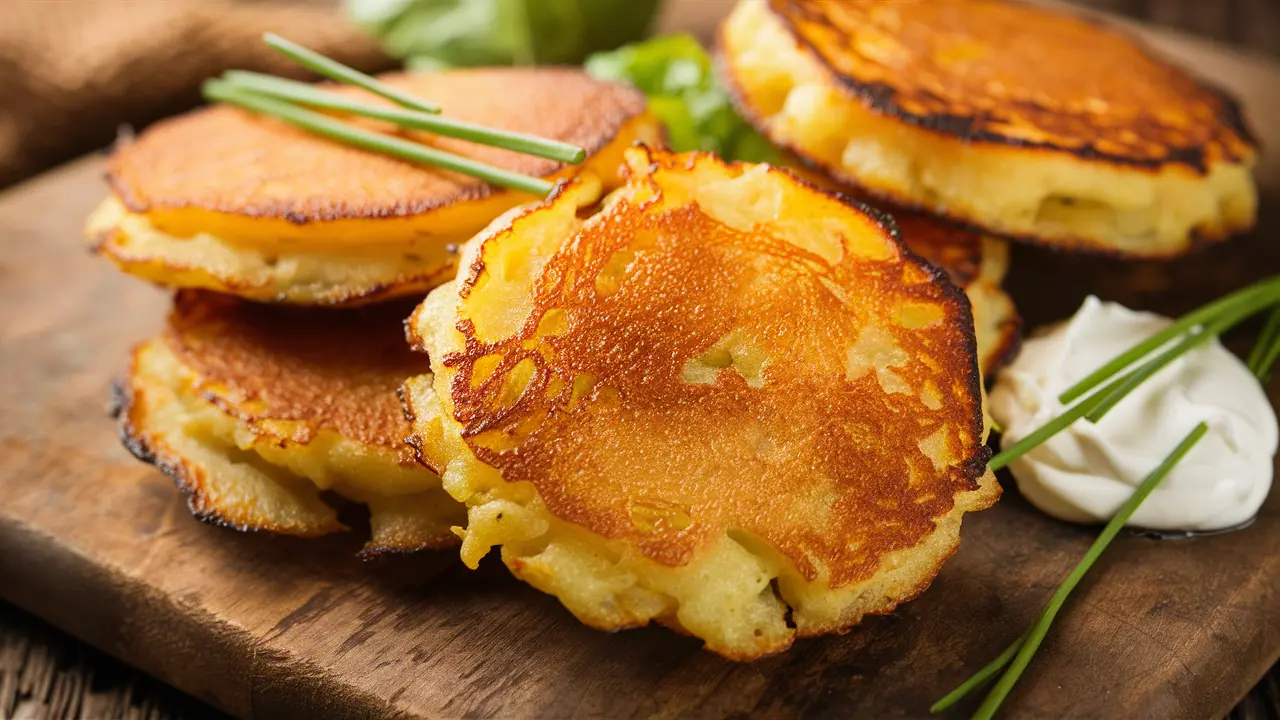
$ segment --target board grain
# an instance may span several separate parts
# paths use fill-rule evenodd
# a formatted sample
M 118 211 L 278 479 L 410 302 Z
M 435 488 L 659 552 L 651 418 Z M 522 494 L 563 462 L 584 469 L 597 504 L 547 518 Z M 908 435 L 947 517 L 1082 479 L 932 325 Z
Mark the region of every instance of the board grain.
M 131 345 L 157 329 L 168 302 L 165 294 L 118 274 L 82 250 L 78 226 L 103 193 L 100 158 L 86 158 L 0 196 L 0 597 L 239 717 L 652 717 L 744 715 L 913 717 L 1017 637 L 1086 548 L 1095 532 L 1055 522 L 1031 510 L 1012 489 L 994 509 L 966 518 L 962 547 L 927 593 L 890 616 L 872 618 L 846 636 L 799 642 L 790 652 L 752 664 L 732 664 L 700 650 L 697 642 L 656 628 L 606 635 L 580 625 L 552 599 L 514 581 L 494 561 L 468 573 L 449 552 L 363 563 L 355 559 L 359 533 L 314 542 L 230 532 L 193 521 L 168 480 L 122 451 L 106 416 L 107 388 Z M 1251 528 L 1229 535 L 1181 542 L 1122 536 L 1085 581 L 1006 707 L 1010 716 L 1220 718 L 1280 656 L 1280 493 L 1274 493 Z M 1280 272 L 1280 161 L 1270 152 L 1259 173 L 1266 195 L 1263 225 L 1254 236 L 1171 265 L 1117 263 L 1018 249 L 1010 288 L 1032 325 L 1065 316 L 1087 293 L 1174 313 L 1261 275 Z M 1258 60 L 1167 36 L 1163 46 L 1241 93 L 1269 147 L 1280 147 L 1280 71 Z

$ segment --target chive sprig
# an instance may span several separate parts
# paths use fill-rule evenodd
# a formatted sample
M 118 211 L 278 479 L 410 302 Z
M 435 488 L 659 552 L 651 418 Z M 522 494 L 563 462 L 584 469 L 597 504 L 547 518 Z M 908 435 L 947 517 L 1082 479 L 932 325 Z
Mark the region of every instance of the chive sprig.
M 206 98 L 274 117 L 280 120 L 344 144 L 403 159 L 466 174 L 494 184 L 539 195 L 547 195 L 555 187 L 547 181 L 512 172 L 484 163 L 400 138 L 375 132 L 344 123 L 322 114 L 274 98 L 249 91 L 227 81 L 214 79 L 205 82 L 203 92 Z
M 1141 504 L 1178 463 L 1184 458 L 1208 431 L 1208 425 L 1201 421 L 1139 485 L 1135 491 L 1106 525 L 1084 556 L 1056 591 L 1032 627 L 989 664 L 931 707 L 931 712 L 938 713 L 950 708 L 1003 669 L 1004 673 L 991 690 L 974 715 L 974 720 L 991 720 L 1029 664 L 1069 596 Z
M 1097 422 L 1141 384 L 1187 352 L 1233 328 L 1262 311 L 1270 310 L 1267 322 L 1247 361 L 1248 368 L 1260 382 L 1265 382 L 1275 364 L 1280 360 L 1280 276 L 1255 283 L 1190 312 L 1163 330 L 1134 345 L 1062 393 L 1058 401 L 1072 404 L 1060 415 L 993 457 L 988 466 L 998 470 L 1034 449 L 1079 419 Z M 1083 558 L 1060 585 L 1032 627 L 1010 645 L 1000 655 L 931 707 L 933 713 L 945 711 L 1004 671 L 973 717 L 988 720 L 993 717 L 1029 664 L 1071 592 L 1143 502 L 1207 432 L 1208 424 L 1201 422 L 1142 483 L 1108 523 Z
M 1063 403 L 1068 403 L 1082 396 L 1101 383 L 1173 340 L 1183 335 L 1196 326 L 1202 325 L 1229 312 L 1238 310 L 1246 313 L 1246 317 L 1280 302 L 1280 278 L 1269 278 L 1246 287 L 1212 302 L 1182 317 L 1168 327 L 1144 340 L 1110 361 L 1062 393 L 1058 400 Z
M 587 154 L 583 148 L 567 143 L 528 134 L 503 130 L 423 112 L 375 105 L 323 90 L 306 83 L 253 72 L 233 70 L 224 73 L 223 79 L 234 86 L 260 94 L 311 107 L 337 111 L 352 115 L 386 121 L 403 128 L 428 131 L 436 134 L 572 164 L 584 162 Z
M 386 107 L 351 98 L 304 83 L 258 73 L 232 70 L 203 84 L 203 94 L 207 100 L 224 103 L 269 116 L 340 143 L 404 160 L 465 174 L 502 187 L 543 196 L 555 189 L 553 183 L 392 135 L 377 132 L 337 120 L 330 113 L 371 118 L 391 123 L 402 129 L 420 130 L 569 164 L 582 164 L 588 155 L 584 149 L 568 143 L 440 116 L 440 107 L 275 34 L 264 33 L 264 41 L 274 49 L 324 77 L 361 88 L 401 106 Z
M 273 33 L 269 32 L 263 34 L 264 42 L 277 51 L 322 76 L 330 79 L 362 88 L 404 107 L 427 113 L 441 113 L 441 108 L 435 104 L 385 84 L 377 79 Z
M 1280 307 L 1271 313 L 1247 362 L 1249 368 L 1261 382 L 1265 382 L 1270 374 L 1271 369 L 1280 358 Z

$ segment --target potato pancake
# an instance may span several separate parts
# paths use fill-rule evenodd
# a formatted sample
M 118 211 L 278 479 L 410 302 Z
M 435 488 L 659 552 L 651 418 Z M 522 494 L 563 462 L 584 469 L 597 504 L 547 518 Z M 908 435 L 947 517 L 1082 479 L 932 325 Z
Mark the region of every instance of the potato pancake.
M 720 69 L 741 110 L 765 135 L 838 180 L 901 206 L 917 208 L 1002 236 L 1070 249 L 1140 257 L 1172 257 L 1254 227 L 1258 193 L 1251 173 L 1258 147 L 1234 98 L 1161 59 L 1122 32 L 1076 15 L 1011 0 L 931 0 L 927 2 L 884 2 L 880 0 L 742 0 L 720 30 Z
M 537 199 L 525 193 L 498 188 L 477 179 L 342 145 L 275 120 L 219 105 L 161 122 L 116 148 L 107 167 L 112 194 L 91 217 L 86 231 L 95 249 L 125 271 L 166 286 L 211 289 L 255 300 L 307 304 L 352 304 L 422 293 L 456 274 L 457 247 L 507 209 Z M 616 187 L 622 150 L 638 140 L 656 142 L 663 136 L 660 124 L 647 111 L 644 96 L 632 88 L 597 81 L 574 69 L 494 68 L 383 76 L 383 82 L 443 104 L 447 117 L 568 142 L 585 148 L 590 155 L 583 165 L 567 167 L 554 161 L 420 132 L 403 132 L 384 122 L 352 118 L 351 124 L 400 135 L 515 172 L 552 179 L 588 174 Z M 355 88 L 324 86 L 339 93 L 386 105 L 385 101 Z
M 584 623 L 610 630 L 659 622 L 695 636 L 726 658 L 749 659 L 786 649 L 795 637 L 845 631 L 869 613 L 884 613 L 922 592 L 957 546 L 961 516 L 995 503 L 1000 489 L 989 471 L 972 315 L 964 295 L 939 271 L 903 248 L 892 220 L 864 206 L 846 203 L 772 166 L 729 165 L 708 154 L 673 155 L 640 147 L 627 151 L 629 180 L 600 204 L 598 187 L 575 181 L 546 202 L 498 221 L 468 245 L 457 280 L 434 291 L 409 321 L 410 337 L 431 356 L 433 372 L 408 381 L 405 392 L 420 458 L 441 474 L 446 491 L 469 508 L 461 558 L 472 568 L 496 545 L 514 575 L 555 596 Z
M 1012 359 L 1018 348 L 1022 323 L 1013 301 L 1002 288 L 1010 263 L 1010 249 L 1008 241 L 964 228 L 917 211 L 907 210 L 869 198 L 863 193 L 843 185 L 818 171 L 805 167 L 795 157 L 786 157 L 787 170 L 823 189 L 854 198 L 891 215 L 897 223 L 903 241 L 909 249 L 945 271 L 951 281 L 965 292 L 970 301 L 974 319 L 980 370 L 989 386 L 1000 365 Z
M 442 491 L 439 477 L 416 462 L 404 441 L 410 430 L 396 394 L 403 380 L 428 370 L 428 361 L 405 344 L 402 322 L 412 308 L 399 302 L 358 310 L 320 310 L 260 305 L 202 291 L 179 292 L 165 331 L 136 350 L 128 373 L 116 387 L 120 437 L 132 453 L 167 473 L 187 495 L 192 512 L 201 519 L 239 529 L 314 537 L 345 529 L 334 508 L 321 497 L 325 490 L 369 507 L 372 536 L 362 555 L 455 546 L 458 540 L 450 528 L 465 521 L 464 508 Z

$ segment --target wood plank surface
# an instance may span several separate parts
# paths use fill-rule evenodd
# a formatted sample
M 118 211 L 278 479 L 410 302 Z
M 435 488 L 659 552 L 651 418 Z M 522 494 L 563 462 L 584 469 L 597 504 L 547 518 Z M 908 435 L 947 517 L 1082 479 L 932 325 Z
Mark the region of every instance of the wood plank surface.
M 128 346 L 159 327 L 165 295 L 112 271 L 79 248 L 78 224 L 102 194 L 99 159 L 86 159 L 0 196 L 0 465 L 0 595 L 205 701 L 241 717 L 409 715 L 416 716 L 719 716 L 728 714 L 918 716 L 938 694 L 983 663 L 1019 633 L 1091 540 L 1091 532 L 1046 520 L 1010 491 L 996 508 L 966 520 L 961 550 L 926 594 L 890 617 L 874 618 L 845 637 L 801 642 L 788 654 L 749 665 L 729 664 L 699 650 L 696 642 L 654 628 L 609 636 L 581 627 L 551 599 L 511 580 L 495 562 L 469 574 L 447 553 L 367 564 L 355 561 L 355 537 L 310 542 L 233 533 L 193 522 L 168 481 L 120 450 L 105 415 L 106 389 Z M 1008 707 L 1014 716 L 1216 717 L 1226 712 L 1277 658 L 1280 642 L 1280 497 L 1274 494 L 1252 528 L 1227 536 L 1175 542 L 1123 537 L 1084 584 Z M 1174 265 L 1124 264 L 1019 250 L 1011 289 L 1032 323 L 1065 316 L 1087 291 L 1172 313 L 1261 274 L 1280 271 L 1277 208 L 1280 166 L 1271 152 L 1261 172 L 1267 192 L 1263 228 L 1253 237 Z M 1280 74 L 1259 62 L 1173 40 L 1171 46 L 1204 73 L 1218 76 L 1242 94 L 1270 147 L 1280 146 Z
M 0 603 L 0 719 L 23 720 L 225 720 L 227 716 L 179 691 L 64 633 L 7 603 Z

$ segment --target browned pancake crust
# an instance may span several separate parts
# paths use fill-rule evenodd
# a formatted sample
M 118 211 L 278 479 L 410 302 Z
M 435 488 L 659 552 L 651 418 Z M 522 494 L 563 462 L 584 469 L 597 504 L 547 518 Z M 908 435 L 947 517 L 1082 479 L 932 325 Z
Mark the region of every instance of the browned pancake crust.
M 110 415 L 118 421 L 117 432 L 122 445 L 138 460 L 154 467 L 172 480 L 185 499 L 192 516 L 202 522 L 243 532 L 285 533 L 299 537 L 315 538 L 348 529 L 332 514 L 313 525 L 302 527 L 265 523 L 246 524 L 229 519 L 226 512 L 209 492 L 210 478 L 203 467 L 184 458 L 146 429 L 142 415 L 147 402 L 143 395 L 151 391 L 135 380 L 141 347 L 133 352 L 128 370 L 110 386 Z
M 805 48 L 830 71 L 844 89 L 881 114 L 970 143 L 991 143 L 1069 152 L 1090 159 L 1143 168 L 1179 164 L 1203 173 L 1216 161 L 1238 162 L 1252 155 L 1256 143 L 1233 97 L 1164 61 L 1120 31 L 1078 16 L 1010 0 L 930 0 L 926 2 L 885 2 L 881 0 L 768 0 L 770 8 Z
M 470 449 L 509 483 L 530 482 L 554 515 L 610 539 L 622 539 L 660 565 L 685 566 L 708 541 L 735 530 L 757 538 L 789 559 L 810 581 L 825 573 L 832 588 L 872 578 L 885 554 L 915 546 L 935 531 L 935 520 L 953 509 L 955 495 L 976 489 L 987 461 L 972 316 L 962 293 L 941 272 L 903 251 L 893 221 L 868 207 L 854 206 L 874 231 L 892 235 L 887 259 L 873 261 L 848 248 L 834 261 L 762 230 L 743 231 L 717 221 L 691 202 L 660 209 L 662 191 L 654 184 L 654 198 L 637 206 L 624 198 L 560 247 L 533 280 L 531 311 L 521 330 L 508 337 L 482 341 L 469 318 L 459 322 L 466 350 L 442 358 L 456 372 L 451 387 L 452 412 Z M 691 384 L 682 376 L 688 359 L 701 356 L 731 332 L 743 332 L 768 359 L 762 383 L 754 387 L 739 373 L 722 370 L 713 384 Z M 847 379 L 846 354 L 873 325 L 890 335 L 907 360 L 892 367 L 909 391 L 886 393 L 873 371 Z M 510 227 L 484 239 L 474 264 L 460 279 L 459 296 L 466 299 L 486 281 L 487 249 L 519 231 Z M 802 192 L 814 215 L 849 214 L 835 197 L 810 187 Z M 951 465 L 936 470 L 919 443 L 944 429 Z M 937 322 L 906 331 L 897 324 L 904 306 L 936 308 Z M 720 162 L 708 156 L 652 153 L 653 168 Z M 531 363 L 534 370 L 528 387 L 513 389 L 506 378 Z M 919 393 L 930 383 L 938 401 L 931 410 Z
M 890 210 L 904 241 L 908 248 L 934 265 L 946 271 L 952 282 L 963 289 L 975 280 L 980 271 L 983 257 L 983 239 L 979 233 L 954 226 L 915 211 Z
M 110 413 L 118 422 L 117 430 L 121 443 L 135 458 L 154 467 L 172 480 L 185 498 L 193 517 L 207 524 L 234 529 L 241 532 L 258 532 L 281 533 L 307 538 L 315 538 L 347 529 L 332 511 L 322 511 L 300 523 L 244 522 L 233 518 L 210 488 L 214 480 L 203 466 L 182 456 L 148 429 L 147 408 L 154 390 L 139 380 L 139 369 L 145 344 L 134 349 L 127 372 L 112 384 Z
M 823 189 L 882 210 L 894 218 L 905 248 L 946 272 L 951 282 L 968 292 L 975 282 L 993 282 L 998 289 L 1004 278 L 982 278 L 982 272 L 987 244 L 982 233 L 969 227 L 919 211 L 888 204 L 846 184 L 836 181 L 830 175 L 808 168 L 803 159 L 793 153 L 786 153 L 787 170 L 808 182 Z M 982 351 L 980 358 L 981 369 L 988 384 L 992 382 L 996 370 L 1015 355 L 1021 340 L 1022 319 L 1015 312 L 999 319 L 998 342 Z
M 353 218 L 380 218 L 415 215 L 462 201 L 486 197 L 496 190 L 484 181 L 344 146 L 277 121 L 227 107 L 213 107 L 158 123 L 135 140 L 121 143 L 108 163 L 108 179 L 116 194 L 135 212 L 194 208 L 259 218 L 283 218 L 296 223 Z M 628 121 L 645 112 L 645 97 L 633 88 L 593 80 L 580 70 L 565 68 L 498 68 L 382 76 L 386 83 L 440 103 L 449 117 L 583 145 L 589 154 L 605 146 Z M 417 141 L 527 175 L 547 176 L 564 167 L 557 162 L 464 141 L 412 132 L 402 134 Z M 359 89 L 327 88 L 376 103 L 386 102 Z M 350 122 L 385 132 L 396 131 L 390 124 L 361 119 Z
M 290 421 L 288 441 L 305 445 L 321 429 L 330 429 L 351 440 L 408 454 L 403 439 L 410 434 L 396 395 L 404 379 L 429 371 L 427 358 L 411 351 L 405 342 L 402 321 L 412 312 L 412 304 L 392 303 L 356 309 L 314 310 L 252 303 L 205 291 L 178 292 L 164 337 L 170 348 L 196 376 L 200 386 L 224 411 L 272 435 L 279 431 L 274 426 L 262 427 L 271 421 Z
M 945 271 L 952 282 L 967 292 L 976 282 L 990 282 L 981 276 L 986 244 L 981 233 L 917 211 L 891 207 L 889 212 L 897 223 L 903 241 L 907 248 L 935 266 Z M 987 381 L 992 381 L 996 370 L 1015 355 L 1021 339 L 1022 319 L 1013 312 L 999 319 L 998 341 L 983 350 L 980 360 Z

